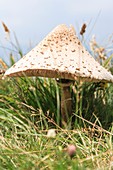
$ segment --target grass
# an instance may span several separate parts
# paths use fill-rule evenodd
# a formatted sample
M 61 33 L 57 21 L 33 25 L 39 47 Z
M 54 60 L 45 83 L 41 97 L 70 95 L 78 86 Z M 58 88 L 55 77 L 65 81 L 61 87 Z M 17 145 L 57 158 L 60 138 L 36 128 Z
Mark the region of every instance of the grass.
M 55 138 L 48 138 L 46 134 L 47 134 L 47 130 L 42 130 L 38 129 L 38 127 L 34 125 L 32 121 L 28 121 L 25 116 L 21 116 L 20 112 L 15 115 L 7 110 L 3 109 L 0 109 L 0 117 L 1 121 L 0 126 L 1 131 L 0 134 L 0 143 L 1 147 L 0 154 L 0 161 L 1 169 L 16 169 L 14 168 L 21 169 L 76 169 L 74 168 L 83 169 L 104 169 L 104 167 L 109 168 L 111 161 L 111 157 L 113 153 L 112 148 L 112 128 L 111 133 L 103 132 L 101 128 L 101 130 L 93 128 L 94 129 L 84 129 L 80 128 L 73 130 L 69 130 L 63 129 L 56 127 L 57 134 Z M 72 159 L 70 159 L 69 155 L 65 153 L 64 148 L 70 143 L 75 144 L 77 148 L 75 157 Z
M 111 170 L 113 167 L 113 123 L 113 84 L 93 83 L 83 83 L 75 82 L 70 88 L 72 93 L 73 109 L 73 114 L 65 129 L 60 126 L 61 119 L 60 112 L 60 89 L 55 80 L 54 79 L 40 78 L 35 77 L 29 78 L 26 77 L 22 78 L 16 78 L 0 79 L 0 149 L 0 170 L 38 170 L 65 170 L 63 169 L 82 170 L 84 169 L 89 170 Z M 71 159 L 66 150 L 69 144 L 74 144 L 76 148 L 75 156 Z M 48 137 L 47 134 L 50 129 L 55 129 L 56 133 L 56 137 Z M 101 62 L 104 66 L 108 68 L 112 57 L 110 57 L 104 61 L 106 62 Z M 11 64 L 15 63 L 11 54 Z
M 112 164 L 113 145 L 112 142 L 113 130 L 111 116 L 112 112 L 112 85 L 108 85 L 107 89 L 105 91 L 105 95 L 101 100 L 100 93 L 97 89 L 97 87 L 95 91 L 100 96 L 92 101 L 87 98 L 91 96 L 91 91 L 94 95 L 92 88 L 95 88 L 96 84 L 83 85 L 80 88 L 82 92 L 82 97 L 89 101 L 88 106 L 82 101 L 81 111 L 77 110 L 81 104 L 80 103 L 81 101 L 78 101 L 78 105 L 73 114 L 76 116 L 76 122 L 71 129 L 69 124 L 66 129 L 62 129 L 59 125 L 60 117 L 58 120 L 57 113 L 59 117 L 58 108 L 59 110 L 59 94 L 60 90 L 56 84 L 55 80 L 38 78 L 17 78 L 13 79 L 1 80 L 0 89 L 0 144 L 1 148 L 0 153 L 0 169 L 6 169 L 10 170 L 15 169 L 51 169 L 60 170 L 67 169 L 109 169 Z M 76 145 L 76 153 L 72 160 L 69 156 L 64 149 L 71 143 Z M 56 136 L 53 138 L 47 136 L 48 130 L 53 128 L 56 129 Z M 108 102 L 103 110 L 106 114 L 101 113 L 99 106 L 103 104 L 102 99 L 107 99 L 103 102 Z M 92 102 L 94 103 L 96 102 L 95 106 L 92 115 L 91 114 L 91 106 Z M 107 127 L 103 129 L 105 121 L 104 118 L 108 117 L 106 118 Z M 96 100 L 100 101 L 99 105 L 96 105 L 97 104 Z M 87 113 L 84 117 L 83 113 Z M 109 106 L 111 103 L 111 109 Z M 102 114 L 104 116 L 101 118 Z M 88 115 L 89 111 L 90 115 Z M 96 112 L 98 113 L 96 116 Z

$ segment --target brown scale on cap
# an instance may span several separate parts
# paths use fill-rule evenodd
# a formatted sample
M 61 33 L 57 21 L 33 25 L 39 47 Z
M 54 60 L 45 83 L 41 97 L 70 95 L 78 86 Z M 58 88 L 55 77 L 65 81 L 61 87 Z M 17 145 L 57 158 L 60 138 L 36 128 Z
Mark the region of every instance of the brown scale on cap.
M 17 76 L 37 76 L 55 78 L 63 78 L 72 80 L 76 80 L 78 77 L 86 81 L 100 81 L 113 82 L 113 77 L 110 72 L 109 72 L 104 68 L 97 62 L 95 60 L 88 52 L 83 46 L 76 35 L 74 28 L 71 26 L 69 29 L 65 24 L 64 26 L 63 24 L 58 26 L 51 32 L 32 50 L 22 58 L 9 69 L 6 72 L 4 76 L 10 76 L 8 77 Z

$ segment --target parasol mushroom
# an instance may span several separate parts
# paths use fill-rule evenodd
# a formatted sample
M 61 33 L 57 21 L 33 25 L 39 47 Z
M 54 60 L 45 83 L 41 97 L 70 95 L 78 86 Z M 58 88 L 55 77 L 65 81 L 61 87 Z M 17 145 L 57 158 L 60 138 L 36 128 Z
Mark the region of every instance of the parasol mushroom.
M 62 93 L 65 94 L 61 96 L 61 114 L 64 120 L 65 118 L 65 109 L 66 107 L 67 111 L 71 113 L 71 98 L 69 90 L 70 84 L 70 80 L 77 80 L 78 78 L 83 81 L 87 81 L 98 82 L 100 81 L 105 82 L 113 82 L 113 77 L 110 72 L 109 72 L 96 61 L 95 60 L 84 47 L 76 35 L 74 28 L 72 26 L 69 28 L 65 25 L 63 24 L 58 26 L 51 32 L 33 49 L 10 68 L 5 72 L 4 77 L 9 76 L 7 77 L 12 77 L 17 76 L 15 77 L 24 76 L 37 76 L 53 78 L 57 78 L 61 80 L 60 86 L 61 84 L 62 86 Z

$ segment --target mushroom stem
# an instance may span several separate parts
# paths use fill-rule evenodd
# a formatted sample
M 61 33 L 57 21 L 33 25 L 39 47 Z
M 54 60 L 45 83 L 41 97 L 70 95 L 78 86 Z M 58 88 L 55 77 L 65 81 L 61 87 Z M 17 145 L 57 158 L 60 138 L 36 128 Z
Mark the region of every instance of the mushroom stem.
M 72 82 L 70 80 L 64 79 L 59 79 L 61 80 L 57 81 L 61 89 L 61 109 L 60 107 L 61 111 L 61 126 L 66 127 L 68 122 L 69 122 L 69 120 L 72 114 L 72 101 L 70 89 L 70 86 Z

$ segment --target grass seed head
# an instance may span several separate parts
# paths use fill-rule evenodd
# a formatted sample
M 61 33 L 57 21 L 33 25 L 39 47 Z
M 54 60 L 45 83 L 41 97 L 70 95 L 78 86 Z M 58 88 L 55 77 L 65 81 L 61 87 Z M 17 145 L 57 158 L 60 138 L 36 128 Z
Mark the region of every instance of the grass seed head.
M 84 23 L 81 28 L 80 34 L 83 35 L 86 31 L 86 29 L 87 25 Z

